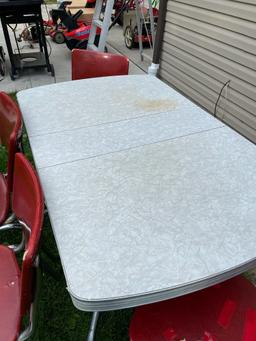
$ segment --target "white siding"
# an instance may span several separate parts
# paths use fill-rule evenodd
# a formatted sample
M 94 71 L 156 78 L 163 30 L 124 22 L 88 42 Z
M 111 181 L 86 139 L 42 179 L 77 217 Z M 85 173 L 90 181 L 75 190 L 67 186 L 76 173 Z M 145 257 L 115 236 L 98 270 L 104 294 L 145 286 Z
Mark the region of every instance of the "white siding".
M 256 0 L 168 0 L 167 7 L 165 28 L 160 63 L 160 77 L 212 113 L 214 113 L 215 105 L 222 87 L 229 80 L 229 87 L 224 90 L 218 104 L 217 113 L 218 117 L 251 140 L 256 143 Z

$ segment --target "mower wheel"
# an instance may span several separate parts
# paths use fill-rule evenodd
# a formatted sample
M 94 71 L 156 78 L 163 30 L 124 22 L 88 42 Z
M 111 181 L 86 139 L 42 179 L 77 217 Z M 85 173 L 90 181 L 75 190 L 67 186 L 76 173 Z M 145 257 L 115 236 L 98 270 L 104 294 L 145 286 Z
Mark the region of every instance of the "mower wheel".
M 59 31 L 56 31 L 54 35 L 53 36 L 53 41 L 58 44 L 63 44 L 65 42 L 65 38 L 63 32 Z
M 127 48 L 132 49 L 134 45 L 134 33 L 131 27 L 132 26 L 127 26 L 125 29 L 124 37 L 125 41 L 125 44 Z

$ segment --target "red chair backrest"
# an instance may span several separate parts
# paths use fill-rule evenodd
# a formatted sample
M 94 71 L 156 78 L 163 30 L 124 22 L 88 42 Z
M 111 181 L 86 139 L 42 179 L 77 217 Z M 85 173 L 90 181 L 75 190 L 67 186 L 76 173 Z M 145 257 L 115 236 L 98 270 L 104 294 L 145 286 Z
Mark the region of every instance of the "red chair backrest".
M 22 153 L 17 153 L 15 157 L 13 187 L 12 208 L 17 218 L 25 223 L 31 230 L 27 244 L 26 243 L 21 272 L 21 312 L 23 316 L 27 311 L 28 310 L 33 299 L 34 280 L 35 270 L 34 263 L 37 255 L 43 220 L 44 208 L 44 201 L 40 183 L 35 171 L 30 163 Z
M 4 92 L 0 92 L 0 144 L 4 145 L 7 149 L 8 153 L 7 178 L 7 187 L 9 192 L 11 192 L 12 188 L 13 169 L 14 161 L 14 157 L 16 152 L 18 148 L 18 141 L 21 136 L 22 130 L 22 124 L 21 113 L 16 103 Z
M 75 49 L 72 52 L 72 80 L 75 80 L 87 78 L 101 77 L 123 75 L 128 75 L 129 67 L 129 60 L 126 56 L 100 52 L 96 51 L 92 51 Z

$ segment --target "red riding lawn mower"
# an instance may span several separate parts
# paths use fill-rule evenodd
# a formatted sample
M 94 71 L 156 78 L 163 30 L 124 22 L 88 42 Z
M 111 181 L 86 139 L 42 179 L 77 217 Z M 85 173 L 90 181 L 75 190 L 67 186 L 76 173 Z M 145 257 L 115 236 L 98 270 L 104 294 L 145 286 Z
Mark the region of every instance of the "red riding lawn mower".
M 87 47 L 91 26 L 79 21 L 79 17 L 83 14 L 83 10 L 79 10 L 73 15 L 68 11 L 66 9 L 67 5 L 71 5 L 71 1 L 64 1 L 59 7 L 58 9 L 54 9 L 50 11 L 52 19 L 44 23 L 48 33 L 56 43 L 60 44 L 65 42 L 68 48 L 71 50 L 75 48 L 86 49 Z M 98 27 L 96 31 L 95 45 L 98 45 L 101 30 Z M 93 0 L 94 4 L 95 0 Z
M 44 22 L 45 28 L 45 32 L 49 34 L 55 42 L 60 44 L 65 42 L 68 48 L 71 50 L 75 48 L 83 49 L 87 48 L 91 25 L 88 25 L 83 22 L 79 21 L 79 17 L 84 13 L 80 8 L 73 16 L 68 10 L 67 12 L 66 7 L 72 3 L 72 1 L 65 1 L 61 3 L 58 9 L 54 9 L 50 12 L 52 19 Z M 109 31 L 116 23 L 123 24 L 123 16 L 124 12 L 132 12 L 135 16 L 135 7 L 134 0 L 115 0 L 115 4 L 114 6 L 115 12 L 112 17 L 112 23 L 109 28 Z M 96 35 L 94 43 L 96 46 L 98 45 L 101 31 L 101 29 L 97 27 L 96 31 Z M 96 0 L 87 0 L 87 4 L 86 7 L 93 7 Z M 143 42 L 148 40 L 142 30 L 142 36 Z M 134 41 L 137 42 L 136 39 L 138 35 L 134 34 Z M 103 15 L 104 13 L 104 7 L 103 9 Z M 130 48 L 132 47 L 125 45 Z
M 139 37 L 138 33 L 136 16 L 135 5 L 136 7 L 134 0 L 115 0 L 114 5 L 114 12 L 112 18 L 113 23 L 116 22 L 121 26 L 123 26 L 123 33 L 126 47 L 130 49 L 139 44 Z M 141 39 L 142 43 L 146 43 L 149 46 L 152 42 L 152 36 L 150 20 L 148 9 L 143 6 L 144 2 L 143 0 L 138 1 L 140 7 L 139 11 L 143 18 L 144 18 L 143 23 L 141 26 Z M 153 7 L 154 28 L 156 29 L 158 18 L 158 9 Z

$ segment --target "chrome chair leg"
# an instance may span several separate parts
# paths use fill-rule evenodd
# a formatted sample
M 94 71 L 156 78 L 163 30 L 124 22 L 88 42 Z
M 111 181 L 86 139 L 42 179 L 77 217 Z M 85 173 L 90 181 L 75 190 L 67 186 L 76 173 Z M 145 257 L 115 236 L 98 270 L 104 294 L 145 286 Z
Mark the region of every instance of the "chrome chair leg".
M 99 315 L 99 312 L 93 312 L 93 314 L 91 322 L 90 327 L 87 338 L 87 341 L 94 341 L 95 331 L 96 331 L 97 323 Z

